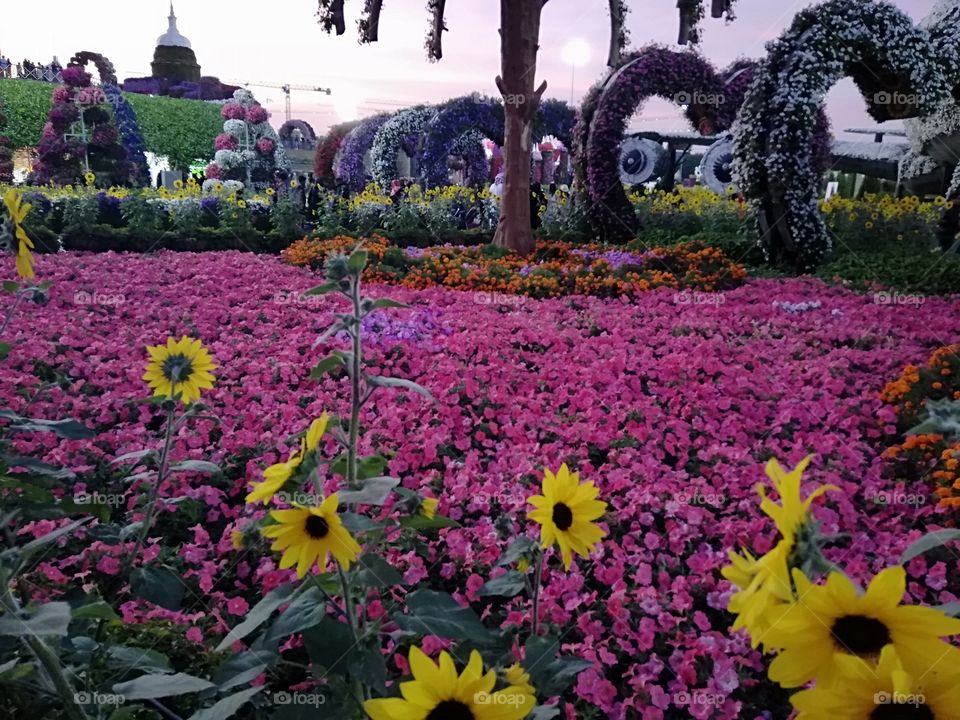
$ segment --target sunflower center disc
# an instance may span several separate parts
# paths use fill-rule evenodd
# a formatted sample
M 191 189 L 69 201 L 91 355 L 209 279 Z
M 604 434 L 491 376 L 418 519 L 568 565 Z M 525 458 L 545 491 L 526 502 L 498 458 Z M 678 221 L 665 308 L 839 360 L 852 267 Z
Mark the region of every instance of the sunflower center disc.
M 888 628 L 881 622 L 873 618 L 856 615 L 838 617 L 831 630 L 834 641 L 840 649 L 861 656 L 878 654 L 885 645 L 889 644 L 891 640 Z
M 573 514 L 569 507 L 562 503 L 556 503 L 553 508 L 552 516 L 552 520 L 554 524 L 559 530 L 564 531 L 568 530 L 572 524 L 573 520 Z
M 329 531 L 329 527 L 327 521 L 323 518 L 312 514 L 307 518 L 305 527 L 306 533 L 315 539 L 320 539 L 325 538 Z
M 897 704 L 891 703 L 889 704 L 878 705 L 876 709 L 870 714 L 869 720 L 936 720 L 936 717 L 926 704 Z
M 191 376 L 193 369 L 191 360 L 183 355 L 174 355 L 169 357 L 163 362 L 162 371 L 164 375 L 170 382 L 175 383 L 182 382 Z
M 445 700 L 436 705 L 432 711 L 427 715 L 426 720 L 475 720 L 475 716 L 469 707 L 465 704 L 459 701 L 453 700 Z

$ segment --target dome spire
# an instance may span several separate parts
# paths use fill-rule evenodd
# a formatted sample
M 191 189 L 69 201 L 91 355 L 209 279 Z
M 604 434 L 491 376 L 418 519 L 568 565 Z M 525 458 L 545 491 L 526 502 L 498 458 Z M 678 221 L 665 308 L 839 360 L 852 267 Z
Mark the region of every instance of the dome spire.
M 170 14 L 168 18 L 168 29 L 166 33 L 158 38 L 157 45 L 169 47 L 181 47 L 192 48 L 190 41 L 179 32 L 177 26 L 177 21 L 172 0 L 170 0 Z

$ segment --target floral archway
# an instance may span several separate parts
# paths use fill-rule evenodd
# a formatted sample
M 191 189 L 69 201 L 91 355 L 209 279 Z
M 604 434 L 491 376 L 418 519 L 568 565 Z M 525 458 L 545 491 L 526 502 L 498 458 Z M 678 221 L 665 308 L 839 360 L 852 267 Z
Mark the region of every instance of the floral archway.
M 117 85 L 118 82 L 115 69 L 111 61 L 101 54 L 90 51 L 80 51 L 72 57 L 68 65 L 84 68 L 89 63 L 93 63 L 99 73 L 101 85 L 106 84 Z
M 359 123 L 358 121 L 351 121 L 331 126 L 326 135 L 317 142 L 314 161 L 314 176 L 317 181 L 327 187 L 333 187 L 336 181 L 333 169 L 335 159 L 345 138 Z
M 955 52 L 940 54 L 928 33 L 914 26 L 908 15 L 888 3 L 866 3 L 861 0 L 831 0 L 798 13 L 789 29 L 772 45 L 750 86 L 734 129 L 734 176 L 747 201 L 768 259 L 804 270 L 814 270 L 831 248 L 831 240 L 817 204 L 820 175 L 813 159 L 817 110 L 828 90 L 843 77 L 852 77 L 866 100 L 868 112 L 878 121 L 919 116 L 933 111 L 938 104 L 950 98 L 953 85 L 944 74 Z
M 361 192 L 367 183 L 368 175 L 365 163 L 365 154 L 370 150 L 377 132 L 386 121 L 391 117 L 393 113 L 383 113 L 363 119 L 344 139 L 336 155 L 333 170 L 337 179 L 348 186 L 352 192 Z
M 298 119 L 292 119 L 285 122 L 280 128 L 278 132 L 279 137 L 284 140 L 290 139 L 294 130 L 299 130 L 302 136 L 304 141 L 312 146 L 316 139 L 316 134 L 312 126 L 305 121 Z
M 385 122 L 376 133 L 371 149 L 372 169 L 374 180 L 385 188 L 397 177 L 397 158 L 401 149 L 412 158 L 418 149 L 423 130 L 437 112 L 436 108 L 417 106 L 399 112 Z
M 680 52 L 658 46 L 648 46 L 625 57 L 620 67 L 591 91 L 585 99 L 578 125 L 574 133 L 575 146 L 583 171 L 581 177 L 591 204 L 591 213 L 597 233 L 607 242 L 624 242 L 634 237 L 638 224 L 633 207 L 628 200 L 619 175 L 619 147 L 629 120 L 647 98 L 657 96 L 687 107 L 698 119 L 701 131 L 714 132 L 725 130 L 723 123 L 727 116 L 718 112 L 723 99 L 723 81 L 711 64 L 698 54 L 691 52 Z
M 423 148 L 419 158 L 424 186 L 438 186 L 446 184 L 448 175 L 447 163 L 450 152 L 458 142 L 463 134 L 474 129 L 502 147 L 504 139 L 504 113 L 503 106 L 499 101 L 475 93 L 450 100 L 442 105 L 438 112 L 425 129 L 423 140 Z

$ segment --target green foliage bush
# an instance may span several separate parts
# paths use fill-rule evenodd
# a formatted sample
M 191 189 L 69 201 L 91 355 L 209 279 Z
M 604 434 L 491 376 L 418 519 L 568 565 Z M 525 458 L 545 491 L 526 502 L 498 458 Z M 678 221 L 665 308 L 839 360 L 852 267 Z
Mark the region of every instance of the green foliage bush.
M 8 123 L 3 133 L 9 137 L 14 148 L 33 147 L 39 143 L 43 127 L 47 120 L 47 114 L 51 106 L 51 95 L 54 85 L 37 81 L 6 79 L 0 79 L 0 97 L 4 100 Z
M 857 289 L 874 289 L 881 286 L 904 292 L 928 295 L 960 293 L 960 255 L 944 254 L 939 251 L 917 252 L 901 252 L 886 249 L 878 252 L 848 252 L 837 255 L 820 269 L 818 274 L 826 279 L 839 280 Z

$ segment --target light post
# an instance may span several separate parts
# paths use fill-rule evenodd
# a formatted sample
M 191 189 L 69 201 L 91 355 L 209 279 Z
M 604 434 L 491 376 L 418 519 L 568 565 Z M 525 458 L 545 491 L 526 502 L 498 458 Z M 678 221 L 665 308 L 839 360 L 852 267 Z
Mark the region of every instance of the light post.
M 590 57 L 590 47 L 586 41 L 580 38 L 576 38 L 569 41 L 564 47 L 562 51 L 562 57 L 564 62 L 570 65 L 571 69 L 571 89 L 570 102 L 572 106 L 574 102 L 574 93 L 575 73 L 576 67 L 586 65 Z

